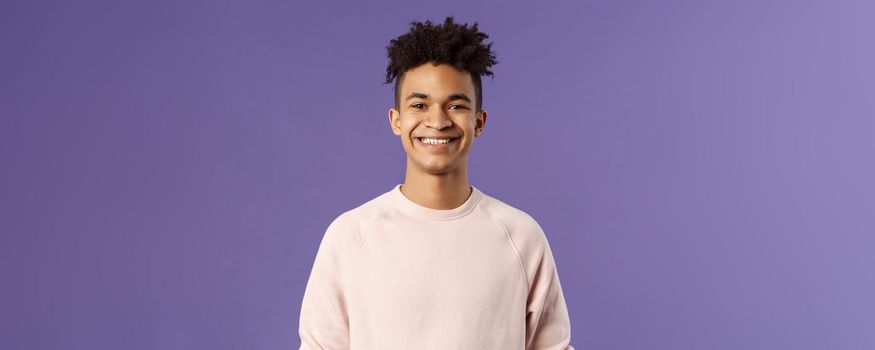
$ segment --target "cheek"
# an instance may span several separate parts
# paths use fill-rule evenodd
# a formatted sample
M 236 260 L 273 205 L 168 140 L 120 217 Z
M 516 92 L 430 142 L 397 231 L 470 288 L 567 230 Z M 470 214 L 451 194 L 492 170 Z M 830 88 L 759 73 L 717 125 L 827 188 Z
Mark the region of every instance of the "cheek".
M 417 124 L 410 122 L 406 122 L 408 123 L 402 123 L 401 126 L 401 134 L 408 142 L 412 138 L 416 125 Z
M 409 134 L 415 126 L 415 121 L 411 120 L 411 118 L 402 118 L 402 119 L 399 124 L 400 130 L 401 128 L 402 133 Z

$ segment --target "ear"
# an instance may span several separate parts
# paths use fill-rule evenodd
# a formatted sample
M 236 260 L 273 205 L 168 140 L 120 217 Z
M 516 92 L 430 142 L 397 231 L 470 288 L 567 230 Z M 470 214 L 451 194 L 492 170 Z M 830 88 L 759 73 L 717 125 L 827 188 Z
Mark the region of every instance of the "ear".
M 398 136 L 402 135 L 401 134 L 400 113 L 394 108 L 389 108 L 388 115 L 390 127 L 394 135 Z
M 480 113 L 476 116 L 475 125 L 475 137 L 480 135 L 483 131 L 484 129 L 487 117 L 487 111 L 482 109 L 481 109 Z

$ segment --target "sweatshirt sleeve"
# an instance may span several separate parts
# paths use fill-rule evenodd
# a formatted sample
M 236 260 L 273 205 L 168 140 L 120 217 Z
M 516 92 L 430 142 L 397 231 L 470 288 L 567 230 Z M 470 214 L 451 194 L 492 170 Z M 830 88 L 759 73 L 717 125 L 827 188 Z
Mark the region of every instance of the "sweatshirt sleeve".
M 543 232 L 536 223 L 535 225 L 538 235 L 530 255 L 533 259 L 529 263 L 535 267 L 527 302 L 526 319 L 526 350 L 575 350 L 570 344 L 571 330 L 569 316 L 559 278 L 558 272 L 550 246 Z
M 351 266 L 360 241 L 356 223 L 347 212 L 334 219 L 326 230 L 319 245 L 303 297 L 299 322 L 299 333 L 301 340 L 301 350 L 336 350 L 349 349 L 349 322 L 344 285 L 348 270 Z

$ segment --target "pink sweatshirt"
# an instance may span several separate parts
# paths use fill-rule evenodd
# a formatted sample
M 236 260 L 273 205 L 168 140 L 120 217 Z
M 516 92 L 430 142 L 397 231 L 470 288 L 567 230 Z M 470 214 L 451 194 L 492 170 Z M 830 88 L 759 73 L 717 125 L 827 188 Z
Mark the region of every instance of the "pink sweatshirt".
M 472 187 L 472 193 L 460 207 L 447 210 L 430 209 L 413 202 L 401 192 L 399 184 L 389 191 L 340 215 L 331 222 L 322 238 L 305 291 L 301 308 L 299 334 L 302 341 L 301 349 L 392 350 L 396 349 L 475 350 L 491 349 L 502 350 L 574 350 L 570 343 L 570 322 L 555 263 L 549 244 L 539 224 L 529 215 Z

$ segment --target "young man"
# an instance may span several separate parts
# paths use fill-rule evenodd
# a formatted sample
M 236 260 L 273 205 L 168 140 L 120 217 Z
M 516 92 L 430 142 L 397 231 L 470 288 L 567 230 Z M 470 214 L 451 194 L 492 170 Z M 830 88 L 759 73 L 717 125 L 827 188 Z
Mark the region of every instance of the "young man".
M 377 197 L 336 217 L 329 225 L 319 247 L 303 299 L 300 318 L 301 349 L 391 350 L 396 349 L 526 349 L 571 350 L 569 317 L 550 246 L 539 224 L 528 214 L 480 191 L 468 183 L 467 164 L 469 150 L 484 130 L 487 114 L 482 108 L 481 75 L 492 75 L 488 68 L 497 63 L 490 45 L 480 43 L 489 36 L 478 32 L 476 23 L 471 27 L 454 23 L 450 16 L 441 24 L 413 22 L 410 32 L 390 41 L 386 84 L 396 78 L 394 108 L 389 108 L 389 123 L 393 133 L 400 138 L 407 157 L 405 181 Z

